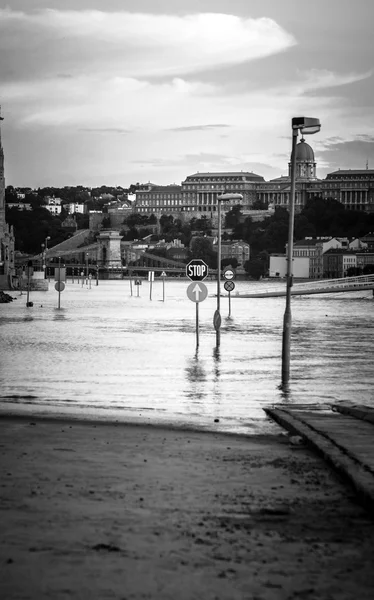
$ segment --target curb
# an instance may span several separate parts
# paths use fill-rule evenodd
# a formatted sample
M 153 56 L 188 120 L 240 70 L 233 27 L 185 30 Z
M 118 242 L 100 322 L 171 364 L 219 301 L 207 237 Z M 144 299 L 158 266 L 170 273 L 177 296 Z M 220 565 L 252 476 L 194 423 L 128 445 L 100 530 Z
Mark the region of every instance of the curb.
M 374 424 L 374 409 L 363 405 L 342 405 L 332 404 L 331 407 L 333 411 L 348 415 L 358 419 L 366 421 Z
M 267 415 L 284 428 L 294 434 L 302 437 L 306 442 L 310 446 L 326 460 L 354 489 L 360 502 L 368 512 L 374 516 L 374 478 L 371 472 L 367 470 L 363 464 L 352 458 L 347 454 L 331 440 L 323 435 L 318 433 L 306 424 L 301 422 L 285 410 L 264 408 L 264 410 Z

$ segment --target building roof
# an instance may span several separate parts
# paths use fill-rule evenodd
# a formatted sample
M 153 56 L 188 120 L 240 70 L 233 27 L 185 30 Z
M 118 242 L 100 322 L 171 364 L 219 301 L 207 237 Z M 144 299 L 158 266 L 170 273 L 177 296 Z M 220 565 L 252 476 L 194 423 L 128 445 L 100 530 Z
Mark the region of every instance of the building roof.
M 263 180 L 264 178 L 257 174 L 252 172 L 236 171 L 230 172 L 198 172 L 190 175 L 185 178 L 188 180 L 191 178 L 204 178 L 208 177 L 212 178 L 223 177 L 234 177 L 241 178 L 245 177 L 247 179 L 258 179 Z
M 317 244 L 318 243 L 325 243 L 337 238 L 329 237 L 318 237 L 316 238 L 309 238 L 301 240 L 294 242 L 294 247 L 297 246 L 297 247 L 302 246 L 313 246 Z
M 302 161 L 303 162 L 315 162 L 314 152 L 310 145 L 305 142 L 304 138 L 302 138 L 300 142 L 296 145 L 296 161 L 298 162 Z
M 137 190 L 136 194 L 153 193 L 157 192 L 155 193 L 180 192 L 182 188 L 182 186 L 180 185 L 172 185 L 158 186 L 154 185 L 151 189 L 143 190 Z
M 368 177 L 374 177 L 374 170 L 372 169 L 343 169 L 345 170 L 340 170 L 327 174 L 326 179 L 333 177 L 333 178 L 349 176 L 362 176 L 366 175 Z

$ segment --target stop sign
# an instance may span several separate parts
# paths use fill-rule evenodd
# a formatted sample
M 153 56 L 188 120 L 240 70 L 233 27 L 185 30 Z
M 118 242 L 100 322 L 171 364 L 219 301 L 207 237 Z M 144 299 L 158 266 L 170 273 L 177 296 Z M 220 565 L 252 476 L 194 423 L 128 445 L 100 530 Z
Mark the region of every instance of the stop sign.
M 203 281 L 207 277 L 208 273 L 208 267 L 206 263 L 201 259 L 193 259 L 187 264 L 186 269 L 186 274 L 188 278 L 192 281 Z

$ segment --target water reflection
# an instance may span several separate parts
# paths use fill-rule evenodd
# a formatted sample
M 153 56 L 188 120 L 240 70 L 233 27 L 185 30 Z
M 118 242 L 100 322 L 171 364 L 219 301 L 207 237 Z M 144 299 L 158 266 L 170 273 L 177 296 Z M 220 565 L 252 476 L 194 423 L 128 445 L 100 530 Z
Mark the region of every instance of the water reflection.
M 66 320 L 65 309 L 60 308 L 56 308 L 54 309 L 53 320 L 56 321 L 64 321 Z
M 203 367 L 203 363 L 199 360 L 198 353 L 197 349 L 194 356 L 188 360 L 188 365 L 186 368 L 187 380 L 192 383 L 198 381 L 206 381 L 206 373 Z
M 286 403 L 292 400 L 291 393 L 291 387 L 289 382 L 285 383 L 281 383 L 278 387 L 280 391 L 280 397 L 282 401 Z
M 188 359 L 187 366 L 185 370 L 186 374 L 186 379 L 190 385 L 190 389 L 187 394 L 188 397 L 196 402 L 197 399 L 199 402 L 204 398 L 205 394 L 205 383 L 207 379 L 206 372 L 204 368 L 203 363 L 199 358 L 197 349 L 195 355 L 191 358 Z
M 221 360 L 220 347 L 216 345 L 213 349 L 213 358 L 215 381 L 219 380 L 220 374 L 220 364 Z

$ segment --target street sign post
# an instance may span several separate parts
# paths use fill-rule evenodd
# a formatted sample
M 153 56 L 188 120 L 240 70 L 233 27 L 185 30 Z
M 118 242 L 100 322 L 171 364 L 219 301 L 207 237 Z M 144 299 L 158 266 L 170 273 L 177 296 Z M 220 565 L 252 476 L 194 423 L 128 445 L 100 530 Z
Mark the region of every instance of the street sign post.
M 166 273 L 164 270 L 161 274 L 162 279 L 163 283 L 163 303 L 165 300 L 165 283 Z
M 26 307 L 32 307 L 34 302 L 30 302 L 29 299 L 30 294 L 31 278 L 33 274 L 33 267 L 32 262 L 33 261 L 29 260 L 27 266 L 27 296 Z
M 234 269 L 231 269 L 233 268 L 229 266 L 225 268 L 223 274 L 224 279 L 227 281 L 235 279 L 236 274 L 235 273 Z
M 148 274 L 148 280 L 150 284 L 150 289 L 149 287 L 150 295 L 150 300 L 152 300 L 152 284 L 154 280 L 154 271 L 149 271 Z
M 213 320 L 213 324 L 216 331 L 216 332 L 220 330 L 221 324 L 221 316 L 219 311 L 217 309 L 214 314 Z
M 205 300 L 208 294 L 207 288 L 205 284 L 201 282 L 192 282 L 187 289 L 187 295 L 190 300 L 196 303 L 199 303 Z
M 62 281 L 56 281 L 55 286 L 56 291 L 61 292 L 65 289 L 65 283 Z
M 143 285 L 142 284 L 142 281 L 140 279 L 136 279 L 134 283 L 135 283 L 135 286 L 137 286 L 137 297 L 139 297 L 139 286 Z
M 224 289 L 228 292 L 229 304 L 229 318 L 231 315 L 231 290 L 232 292 L 235 288 L 235 284 L 233 281 L 229 280 L 226 280 L 224 284 Z
M 209 270 L 207 264 L 201 259 L 193 259 L 187 264 L 186 269 L 186 276 L 192 281 L 203 281 L 208 275 Z
M 208 294 L 207 288 L 205 284 L 201 282 L 193 282 L 188 285 L 187 291 L 187 295 L 190 300 L 195 303 L 196 309 L 196 347 L 200 346 L 199 345 L 199 303 L 205 300 Z

